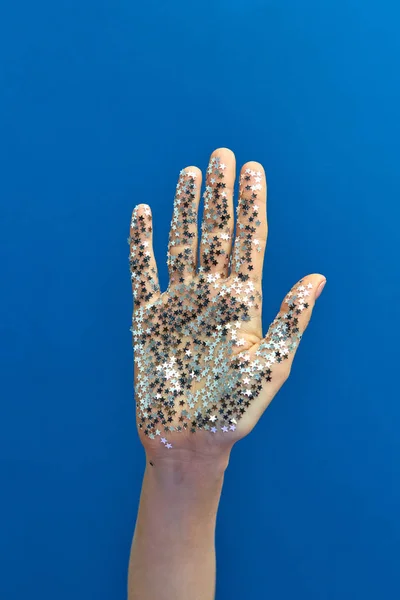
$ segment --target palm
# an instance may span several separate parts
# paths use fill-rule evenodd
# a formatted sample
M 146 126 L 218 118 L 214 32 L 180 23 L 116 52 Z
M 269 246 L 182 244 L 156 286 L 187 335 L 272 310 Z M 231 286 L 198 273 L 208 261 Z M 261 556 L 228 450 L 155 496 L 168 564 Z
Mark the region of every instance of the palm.
M 196 185 L 197 171 L 188 169 L 181 172 L 175 198 L 168 254 L 170 284 L 166 292 L 160 293 L 151 241 L 152 237 L 151 212 L 147 206 L 138 207 L 134 210 L 131 226 L 131 268 L 135 306 L 132 329 L 135 352 L 135 379 L 138 425 L 145 440 L 161 439 L 166 448 L 187 446 L 197 442 L 192 434 L 201 429 L 216 441 L 226 437 L 221 435 L 240 436 L 249 429 L 249 422 L 242 418 L 271 379 L 272 367 L 284 363 L 295 350 L 300 338 L 299 316 L 307 308 L 312 284 L 301 285 L 286 300 L 287 310 L 278 315 L 263 341 L 261 326 L 261 275 L 266 236 L 265 183 L 262 168 L 243 168 L 240 178 L 240 189 L 235 244 L 232 252 L 231 242 L 233 235 L 232 197 L 234 168 L 231 155 L 226 155 L 226 166 L 215 152 L 207 171 L 204 214 L 200 250 L 200 265 L 197 270 L 197 212 L 200 186 Z

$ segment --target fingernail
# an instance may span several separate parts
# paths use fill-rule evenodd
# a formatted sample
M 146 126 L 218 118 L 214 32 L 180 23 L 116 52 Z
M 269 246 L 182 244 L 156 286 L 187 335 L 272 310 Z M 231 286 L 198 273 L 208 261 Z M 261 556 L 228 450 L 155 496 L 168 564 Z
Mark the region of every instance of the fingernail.
M 326 279 L 324 279 L 319 285 L 316 291 L 315 295 L 315 299 L 318 299 L 322 292 L 326 283 Z

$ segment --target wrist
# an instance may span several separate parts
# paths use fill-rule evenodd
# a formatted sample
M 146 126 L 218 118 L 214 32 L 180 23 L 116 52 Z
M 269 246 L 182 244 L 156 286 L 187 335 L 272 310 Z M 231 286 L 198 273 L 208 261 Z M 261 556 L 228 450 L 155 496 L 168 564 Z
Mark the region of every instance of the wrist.
M 218 453 L 214 456 L 189 453 L 184 453 L 178 450 L 173 454 L 166 456 L 155 455 L 146 449 L 146 472 L 157 485 L 169 487 L 178 487 L 182 489 L 188 488 L 193 489 L 200 487 L 208 488 L 222 486 L 224 475 L 229 462 L 230 454 L 230 449 Z
M 186 539 L 196 539 L 199 534 L 198 528 L 206 528 L 212 531 L 215 527 L 217 512 L 222 490 L 225 470 L 222 465 L 201 463 L 197 460 L 183 463 L 171 460 L 159 460 L 151 466 L 147 460 L 143 483 L 143 492 L 147 507 L 154 506 L 151 510 L 152 515 L 161 511 L 160 516 L 161 523 L 174 522 Z

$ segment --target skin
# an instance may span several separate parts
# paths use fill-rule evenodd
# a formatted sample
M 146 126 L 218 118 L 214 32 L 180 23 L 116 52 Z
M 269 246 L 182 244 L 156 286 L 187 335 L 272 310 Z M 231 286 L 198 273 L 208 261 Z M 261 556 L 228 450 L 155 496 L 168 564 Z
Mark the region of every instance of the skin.
M 213 600 L 215 592 L 215 531 L 216 517 L 225 473 L 233 445 L 252 430 L 271 401 L 288 377 L 297 347 L 273 366 L 270 381 L 263 381 L 259 391 L 246 410 L 235 423 L 234 429 L 224 433 L 219 429 L 214 433 L 200 427 L 194 434 L 189 430 L 163 432 L 172 446 L 169 450 L 156 434 L 153 438 L 146 435 L 146 421 L 138 407 L 139 435 L 145 451 L 146 463 L 139 508 L 130 557 L 128 584 L 128 600 Z M 170 239 L 186 239 L 186 245 L 190 245 L 187 263 L 177 272 L 175 258 L 182 250 L 182 244 L 169 246 L 168 259 L 170 278 L 168 289 L 162 294 L 158 287 L 157 270 L 152 245 L 151 209 L 146 205 L 137 205 L 131 227 L 131 251 L 133 256 L 140 241 L 145 239 L 148 259 L 144 268 L 137 269 L 133 281 L 135 303 L 133 317 L 153 301 L 160 299 L 159 319 L 165 319 L 170 306 L 168 302 L 181 287 L 197 281 L 199 276 L 198 267 L 206 266 L 207 233 L 210 215 L 209 207 L 204 211 L 202 240 L 197 240 L 197 224 L 191 224 L 193 235 L 187 239 L 171 227 Z M 252 269 L 250 275 L 258 299 L 250 309 L 250 317 L 239 331 L 242 341 L 241 347 L 233 346 L 233 358 L 244 352 L 253 360 L 259 358 L 264 343 L 272 338 L 270 330 L 263 337 L 261 316 L 262 272 L 268 231 L 266 209 L 267 190 L 264 170 L 261 164 L 251 161 L 242 166 L 241 176 L 248 172 L 259 174 L 257 196 L 259 226 L 257 232 L 260 251 L 251 250 Z M 223 241 L 223 252 L 209 271 L 229 286 L 237 275 L 236 265 L 240 262 L 239 247 L 232 247 L 234 228 L 246 223 L 245 216 L 239 211 L 234 225 L 233 190 L 236 170 L 235 157 L 230 149 L 220 148 L 211 153 L 210 161 L 216 158 L 223 163 L 227 210 L 230 217 L 225 224 L 228 234 Z M 316 299 L 321 293 L 326 280 L 322 274 L 309 274 L 292 288 L 294 295 L 302 285 L 308 290 L 307 303 L 298 316 L 298 328 L 301 335 L 308 325 Z M 196 180 L 195 207 L 199 204 L 202 172 L 194 166 L 185 169 Z M 143 384 L 143 371 L 135 364 L 135 389 L 138 396 Z M 290 309 L 288 302 L 289 294 L 282 303 L 277 317 L 284 319 Z M 175 427 L 180 424 L 178 409 L 169 423 Z M 193 380 L 192 390 L 200 391 L 205 382 Z M 144 219 L 148 225 L 146 232 L 137 228 Z M 200 265 L 196 261 L 198 242 L 200 245 Z M 205 414 L 205 423 L 211 417 L 212 411 Z M 214 398 L 215 406 L 219 405 L 220 398 Z M 179 206 L 173 214 L 179 216 Z M 182 223 L 179 218 L 175 222 Z

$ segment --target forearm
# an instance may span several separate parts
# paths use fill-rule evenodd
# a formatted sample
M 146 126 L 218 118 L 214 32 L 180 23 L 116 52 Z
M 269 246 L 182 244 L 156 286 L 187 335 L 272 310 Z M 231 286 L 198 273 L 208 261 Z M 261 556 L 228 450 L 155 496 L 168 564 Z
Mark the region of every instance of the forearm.
M 132 545 L 129 569 L 129 600 L 202 600 L 213 600 L 215 591 L 215 532 L 216 518 L 224 477 L 224 473 L 228 460 L 221 461 L 201 462 L 179 464 L 160 462 L 151 467 L 148 459 L 144 476 L 137 521 Z

